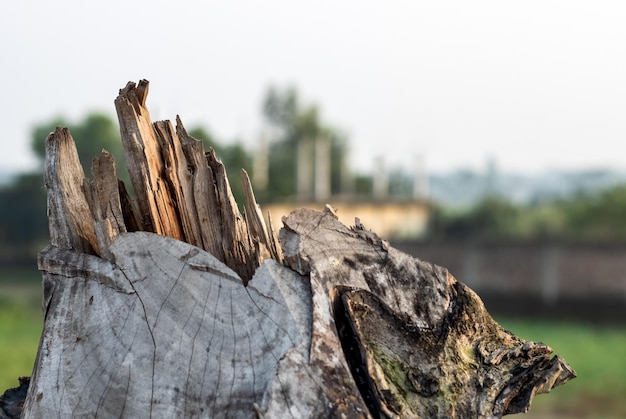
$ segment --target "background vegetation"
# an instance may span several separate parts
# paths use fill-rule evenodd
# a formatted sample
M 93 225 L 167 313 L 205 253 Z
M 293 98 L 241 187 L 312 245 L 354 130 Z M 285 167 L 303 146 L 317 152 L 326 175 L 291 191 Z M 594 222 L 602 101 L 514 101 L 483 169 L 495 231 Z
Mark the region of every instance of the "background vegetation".
M 472 207 L 465 209 L 447 209 L 435 205 L 431 214 L 430 237 L 434 239 L 552 239 L 603 242 L 624 242 L 626 238 L 626 185 L 618 185 L 607 189 L 588 193 L 581 192 L 569 198 L 554 198 L 526 205 L 516 204 L 497 196 L 488 196 Z
M 43 325 L 42 304 L 41 275 L 35 268 L 29 270 L 11 271 L 0 271 L 0 395 L 8 388 L 17 387 L 19 376 L 30 376 L 33 366 Z

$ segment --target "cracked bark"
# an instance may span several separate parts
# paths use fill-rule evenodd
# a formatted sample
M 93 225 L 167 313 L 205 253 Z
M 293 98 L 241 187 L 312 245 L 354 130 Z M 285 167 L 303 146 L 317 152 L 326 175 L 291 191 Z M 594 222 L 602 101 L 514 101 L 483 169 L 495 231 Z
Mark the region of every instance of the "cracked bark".
M 44 285 L 44 329 L 24 408 L 23 417 L 121 416 L 125 417 L 495 417 L 527 410 L 533 397 L 576 376 L 572 369 L 546 345 L 521 340 L 503 329 L 489 316 L 477 295 L 442 268 L 401 253 L 360 225 L 349 228 L 340 223 L 329 206 L 323 212 L 301 209 L 284 218 L 278 239 L 261 214 L 245 171 L 242 175 L 246 199 L 244 216 L 233 200 L 223 165 L 212 151 L 205 153 L 200 142 L 188 136 L 179 117 L 174 128 L 168 120 L 152 124 L 146 105 L 148 82 L 128 83 L 115 101 L 136 203 L 132 201 L 123 184 L 115 179 L 115 164 L 107 152 L 93 162 L 94 181 L 85 180 L 69 131 L 59 128 L 48 137 L 45 176 L 48 195 L 51 242 L 38 258 Z

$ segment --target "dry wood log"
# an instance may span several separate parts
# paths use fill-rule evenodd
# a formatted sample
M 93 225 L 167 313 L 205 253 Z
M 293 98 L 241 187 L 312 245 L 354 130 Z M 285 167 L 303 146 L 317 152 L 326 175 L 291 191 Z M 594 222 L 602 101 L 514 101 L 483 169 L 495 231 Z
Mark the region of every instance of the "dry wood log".
M 366 417 L 495 417 L 527 410 L 535 394 L 546 392 L 576 376 L 565 361 L 544 344 L 521 340 L 503 329 L 489 316 L 478 296 L 443 268 L 401 253 L 358 223 L 350 229 L 339 222 L 330 206 L 323 211 L 299 210 L 284 218 L 278 241 L 273 227 L 265 222 L 245 172 L 241 173 L 246 199 L 244 217 L 233 200 L 224 168 L 212 150 L 205 154 L 200 142 L 188 136 L 178 117 L 176 129 L 168 121 L 152 124 L 146 106 L 148 81 L 127 84 L 116 101 L 127 162 L 137 201 L 136 205 L 115 176 L 115 164 L 106 152 L 93 162 L 93 181 L 86 181 L 68 130 L 58 129 L 47 138 L 46 166 L 51 242 L 38 258 L 44 285 L 44 329 L 24 408 L 23 417 Z

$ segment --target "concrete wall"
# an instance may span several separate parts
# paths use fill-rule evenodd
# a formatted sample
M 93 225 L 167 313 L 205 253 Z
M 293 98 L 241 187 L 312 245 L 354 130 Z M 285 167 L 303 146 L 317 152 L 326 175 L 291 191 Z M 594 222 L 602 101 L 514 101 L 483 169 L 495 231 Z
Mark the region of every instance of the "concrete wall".
M 498 243 L 427 243 L 391 242 L 394 246 L 421 259 L 446 267 L 457 279 L 467 284 L 479 294 L 489 310 L 508 315 L 531 315 L 557 317 L 579 320 L 626 323 L 626 245 L 620 244 L 605 245 L 539 242 L 529 243 L 502 242 Z

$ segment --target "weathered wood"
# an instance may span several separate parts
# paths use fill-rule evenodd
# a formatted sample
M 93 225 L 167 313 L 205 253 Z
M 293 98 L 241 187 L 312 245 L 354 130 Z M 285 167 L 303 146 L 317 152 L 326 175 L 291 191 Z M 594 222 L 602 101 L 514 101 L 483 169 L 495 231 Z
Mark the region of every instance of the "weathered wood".
M 576 376 L 572 369 L 545 344 L 523 341 L 500 327 L 488 314 L 479 298 L 445 269 L 397 251 L 358 222 L 350 229 L 339 222 L 330 206 L 321 212 L 301 208 L 284 218 L 279 236 L 264 220 L 245 171 L 242 176 L 246 203 L 244 216 L 233 199 L 225 169 L 213 150 L 205 153 L 200 142 L 188 135 L 178 117 L 175 130 L 170 121 L 151 123 L 146 106 L 148 83 L 144 81 L 123 88 L 116 102 L 128 167 L 137 200 L 138 213 L 123 184 L 115 179 L 115 164 L 106 151 L 93 164 L 94 182 L 85 181 L 69 131 L 58 128 L 47 140 L 46 181 L 49 198 L 51 245 L 38 258 L 44 286 L 44 329 L 24 409 L 24 417 L 306 417 L 495 417 L 527 410 L 535 394 L 546 392 Z
M 59 127 L 49 135 L 46 141 L 46 157 L 44 165 L 44 179 L 48 193 L 48 211 L 50 238 L 50 244 L 63 248 L 74 249 L 88 253 L 97 253 L 98 248 L 93 219 L 91 215 L 88 202 L 84 192 L 85 182 L 86 182 L 83 169 L 80 163 L 74 142 L 68 129 Z
M 258 242 L 251 242 L 245 221 L 240 212 L 232 194 L 225 167 L 212 149 L 206 153 L 207 162 L 212 172 L 218 201 L 216 214 L 220 214 L 216 218 L 221 226 L 222 248 L 225 257 L 224 261 L 228 266 L 232 266 L 234 270 L 246 280 L 252 277 L 259 260 L 259 249 L 255 246 Z
M 47 417 L 51 411 L 60 417 L 88 416 L 119 417 L 215 417 L 227 412 L 234 417 L 254 417 L 254 403 L 260 405 L 266 387 L 278 362 L 288 350 L 306 342 L 307 329 L 295 323 L 293 312 L 307 307 L 306 279 L 271 260 L 258 269 L 250 285 L 246 288 L 237 274 L 209 254 L 191 245 L 151 233 L 138 232 L 121 234 L 110 248 L 115 264 L 83 253 L 52 247 L 41 253 L 40 266 L 49 285 L 43 341 L 25 410 L 32 417 Z M 289 302 L 282 295 L 283 288 L 293 288 Z
M 111 261 L 112 256 L 109 251 L 109 247 L 119 234 L 126 232 L 126 227 L 122 210 L 118 180 L 116 176 L 115 164 L 113 156 L 104 149 L 101 156 L 93 160 L 92 168 L 92 172 L 94 180 L 91 186 L 91 199 L 90 203 L 91 213 L 95 222 L 94 227 L 99 248 L 101 252 L 101 256 Z
M 115 100 L 116 107 L 129 175 L 136 194 L 143 225 L 143 230 L 183 240 L 183 233 L 179 220 L 179 215 L 164 176 L 166 169 L 160 147 L 148 110 L 145 105 L 148 83 L 145 79 L 139 83 L 139 88 L 130 81 L 125 88 L 120 90 L 120 94 Z
M 124 222 L 127 231 L 143 231 L 141 219 L 129 194 L 124 183 L 119 179 L 117 181 L 121 208 Z
M 241 171 L 241 177 L 243 185 L 245 204 L 246 225 L 248 226 L 250 238 L 258 243 L 255 247 L 258 247 L 259 251 L 258 259 L 261 261 L 272 258 L 282 263 L 282 257 L 275 235 L 270 235 L 266 226 L 260 207 L 256 201 L 249 176 L 243 168 Z
M 368 394 L 366 401 L 371 412 L 384 416 L 422 417 L 500 417 L 505 414 L 526 411 L 533 396 L 571 379 L 576 375 L 560 356 L 551 357 L 552 351 L 547 345 L 522 340 L 501 328 L 488 314 L 478 296 L 452 276 L 446 269 L 414 258 L 398 251 L 372 233 L 357 227 L 349 229 L 339 222 L 331 209 L 322 213 L 304 209 L 295 212 L 283 220 L 285 226 L 281 232 L 285 262 L 300 274 L 310 276 L 313 300 L 312 363 L 315 359 L 325 364 L 329 371 L 344 371 L 348 368 L 343 360 L 332 362 L 327 355 L 327 346 L 342 344 L 350 367 L 357 383 L 361 383 L 361 394 Z M 344 386 L 336 391 L 346 391 Z
M 154 123 L 154 130 L 156 134 L 164 164 L 164 172 L 161 176 L 165 179 L 177 211 L 182 229 L 182 240 L 195 246 L 202 246 L 202 242 L 193 202 L 192 186 L 190 182 L 191 175 L 186 164 L 186 160 L 182 150 L 182 146 L 170 121 L 158 121 Z
M 224 251 L 222 244 L 222 224 L 214 221 L 220 219 L 220 208 L 213 174 L 208 165 L 202 142 L 188 135 L 179 117 L 177 117 L 176 131 L 184 153 L 190 174 L 192 187 L 187 198 L 193 200 L 191 205 L 195 210 L 199 231 L 202 243 L 202 247 L 221 261 L 225 260 Z
M 225 168 L 213 150 L 204 151 L 201 142 L 188 135 L 179 117 L 175 129 L 169 121 L 159 121 L 153 124 L 145 104 L 148 90 L 148 82 L 144 79 L 137 84 L 129 82 L 115 101 L 127 166 L 137 201 L 138 213 L 123 183 L 115 181 L 115 164 L 108 152 L 94 161 L 94 184 L 86 182 L 69 131 L 60 129 L 54 132 L 47 141 L 48 152 L 46 178 L 49 184 L 50 198 L 52 244 L 75 249 L 110 258 L 107 248 L 118 234 L 125 231 L 147 231 L 174 238 L 205 249 L 238 273 L 247 283 L 263 260 L 270 258 L 281 260 L 274 234 L 270 237 L 250 190 L 248 194 L 251 230 L 239 210 L 231 192 Z M 65 243 L 58 244 L 60 237 L 64 237 Z

